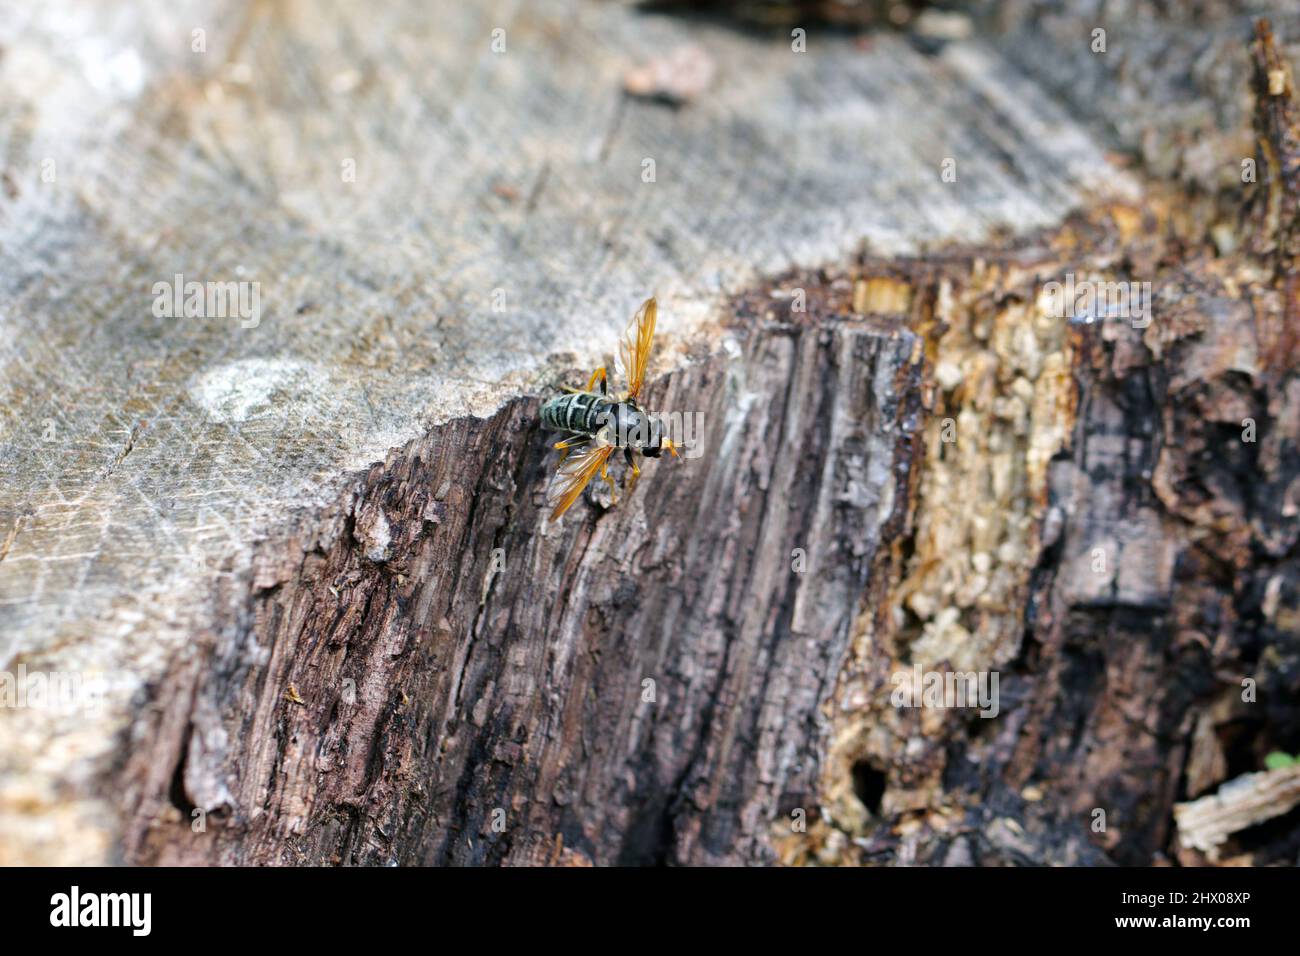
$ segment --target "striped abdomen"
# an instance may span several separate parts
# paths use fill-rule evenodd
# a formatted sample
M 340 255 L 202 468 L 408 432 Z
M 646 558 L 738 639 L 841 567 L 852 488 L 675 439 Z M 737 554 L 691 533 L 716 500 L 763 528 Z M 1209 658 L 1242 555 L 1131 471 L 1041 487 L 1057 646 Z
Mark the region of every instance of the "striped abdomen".
M 587 392 L 571 392 L 549 399 L 541 408 L 541 419 L 544 426 L 551 429 L 593 435 L 609 420 L 612 404 L 602 396 Z

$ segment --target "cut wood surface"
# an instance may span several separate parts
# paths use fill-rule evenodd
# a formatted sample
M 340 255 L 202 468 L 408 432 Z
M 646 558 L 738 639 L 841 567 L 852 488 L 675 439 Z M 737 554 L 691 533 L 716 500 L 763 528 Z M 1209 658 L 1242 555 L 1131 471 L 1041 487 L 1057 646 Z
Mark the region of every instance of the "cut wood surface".
M 196 3 L 157 9 L 21 6 L 0 20 L 0 670 L 108 678 L 95 708 L 0 707 L 0 862 L 331 863 L 1104 862 L 1119 837 L 1089 838 L 1087 814 L 1098 798 L 1061 728 L 1082 726 L 1076 746 L 1115 741 L 1166 677 L 1168 640 L 1222 642 L 1214 664 L 1235 679 L 1242 656 L 1205 621 L 1216 583 L 1262 545 L 1270 557 L 1232 613 L 1254 623 L 1274 578 L 1269 627 L 1278 641 L 1295 592 L 1287 514 L 1297 423 L 1283 413 L 1295 341 L 1280 332 L 1281 294 L 1254 257 L 1194 288 L 1177 263 L 1237 197 L 1179 167 L 1156 185 L 1106 152 L 1139 148 L 1136 127 L 1079 105 L 1022 37 L 1061 27 L 1037 3 L 1014 4 L 963 39 L 935 45 L 886 29 L 861 37 L 810 23 L 803 53 L 788 35 L 591 0 L 529 4 Z M 704 415 L 700 457 L 650 463 L 636 496 L 609 511 L 584 500 L 558 525 L 545 523 L 542 497 L 553 456 L 536 422 L 537 400 L 605 362 L 634 307 L 651 292 L 661 299 L 651 405 Z M 1220 693 L 1200 658 L 1119 771 L 1117 750 L 1096 759 L 1147 863 L 1167 841 L 1187 735 Z M 1198 459 L 1163 453 L 1158 419 L 1197 449 L 1209 440 L 1168 395 L 1201 397 L 1217 422 L 1252 410 L 1266 423 L 1265 495 L 1225 517 L 1188 490 Z M 1037 304 L 1043 281 L 1071 270 L 1163 279 L 1194 302 L 1154 333 L 1124 338 L 1044 318 Z M 1015 674 L 1007 712 L 984 739 L 957 719 L 884 710 L 889 673 L 914 662 Z M 1249 24 L 1201 25 L 1241 84 L 1197 88 L 1210 166 L 1253 155 Z M 189 280 L 258 283 L 257 319 L 157 315 L 154 286 Z M 628 72 L 690 44 L 713 63 L 708 82 L 677 106 L 624 94 Z M 1282 151 L 1293 118 L 1255 109 L 1260 142 Z M 1174 621 L 1176 567 L 1205 605 Z M 1097 675 L 1134 646 L 1120 671 L 1146 676 L 1104 691 Z M 1258 349 L 1227 354 L 1253 305 Z M 1079 566 L 1101 545 L 1116 560 L 1104 582 Z M 1222 744 L 1197 764 L 1197 780 L 1223 782 Z M 950 417 L 970 442 L 944 452 L 937 432 Z M 1089 698 L 1052 710 L 1063 688 L 1082 686 Z M 1168 146 L 1189 126 L 1153 119 Z M 1160 191 L 1202 188 L 1199 206 Z M 1233 375 L 1260 381 L 1249 406 Z M 1127 98 L 1143 84 L 1127 73 L 1114 79 Z M 1097 625 L 1112 635 L 1099 651 L 1084 633 Z M 1260 177 L 1289 198 L 1295 182 Z M 1178 32 L 1178 11 L 1151 29 Z

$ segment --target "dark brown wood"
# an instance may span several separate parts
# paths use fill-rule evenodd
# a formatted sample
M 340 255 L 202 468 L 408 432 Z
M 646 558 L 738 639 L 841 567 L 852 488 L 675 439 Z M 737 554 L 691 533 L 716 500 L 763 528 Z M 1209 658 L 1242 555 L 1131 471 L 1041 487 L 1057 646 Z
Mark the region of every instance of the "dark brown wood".
M 1005 865 L 1190 863 L 1294 864 L 1300 853 L 1300 829 L 1289 768 L 1263 772 L 1269 752 L 1295 752 L 1300 716 L 1295 705 L 1300 644 L 1297 476 L 1300 463 L 1296 327 L 1295 105 L 1289 66 L 1263 23 L 1250 49 L 1242 38 L 1235 74 L 1252 83 L 1258 143 L 1245 157 L 1231 153 L 1238 138 L 1228 130 L 1214 143 L 1229 174 L 1208 194 L 1185 182 L 1150 180 L 1143 207 L 1098 207 L 1054 232 L 1000 251 L 959 252 L 937 261 L 867 261 L 864 275 L 903 278 L 920 287 L 912 326 L 925 331 L 936 382 L 907 536 L 882 555 L 893 564 L 873 574 L 875 614 L 847 661 L 827 782 L 828 814 L 809 839 L 785 838 L 781 856 L 788 861 Z M 1109 281 L 1149 281 L 1155 298 L 1150 325 L 1111 321 L 1030 326 L 1044 282 L 1071 274 Z M 1004 709 L 996 721 L 889 707 L 890 675 L 918 662 L 925 668 L 998 671 Z M 1053 384 L 1047 361 L 1034 376 L 1005 330 L 1032 328 L 1043 359 L 1063 358 L 1069 379 Z M 964 422 L 951 446 L 940 441 L 944 417 Z M 1255 158 L 1259 181 L 1241 182 L 1242 158 Z M 1014 405 L 1021 378 L 1033 385 L 1028 408 Z
M 702 414 L 697 458 L 649 463 L 637 494 L 608 512 L 584 499 L 558 525 L 544 526 L 543 488 L 555 457 L 537 429 L 537 401 L 516 401 L 488 420 L 459 420 L 394 453 L 359 479 L 336 512 L 260 549 L 250 592 L 232 601 L 248 618 L 218 622 L 203 645 L 158 687 L 154 725 L 122 774 L 135 806 L 125 852 L 133 861 L 169 863 L 341 862 L 362 864 L 545 863 L 563 847 L 598 864 L 757 862 L 770 857 L 765 824 L 774 815 L 811 807 L 825 731 L 820 705 L 831 693 L 857 603 L 906 466 L 921 371 L 912 334 L 861 319 L 814 314 L 797 323 L 746 313 L 736 317 L 736 354 L 711 356 L 655 384 L 651 406 Z M 176 768 L 168 788 L 149 776 L 152 767 Z M 208 811 L 205 833 L 189 827 L 196 806 Z

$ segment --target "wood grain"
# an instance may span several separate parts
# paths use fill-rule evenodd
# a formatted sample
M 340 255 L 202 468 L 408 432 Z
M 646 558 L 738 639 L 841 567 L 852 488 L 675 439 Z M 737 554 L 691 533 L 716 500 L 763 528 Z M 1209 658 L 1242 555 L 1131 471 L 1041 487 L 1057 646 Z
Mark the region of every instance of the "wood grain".
M 652 291 L 662 298 L 659 370 L 718 376 L 727 296 L 766 274 L 845 259 L 863 242 L 886 254 L 1051 225 L 1095 191 L 1123 193 L 1133 185 L 1108 165 L 1094 136 L 982 39 L 952 44 L 935 57 L 886 32 L 864 49 L 850 37 L 812 28 L 806 54 L 776 38 L 600 3 L 387 4 L 211 2 L 105 9 L 99 4 L 17 5 L 0 18 L 0 323 L 0 663 L 113 680 L 94 717 L 27 708 L 0 712 L 0 853 L 6 862 L 100 862 L 143 850 L 139 814 L 168 788 L 179 764 L 145 765 L 124 798 L 116 772 L 179 733 L 192 760 L 178 802 L 255 817 L 268 801 L 287 801 L 266 834 L 324 813 L 310 773 L 282 773 L 279 684 L 244 689 L 247 675 L 293 673 L 342 618 L 366 622 L 368 641 L 414 640 L 439 617 L 381 627 L 348 597 L 339 608 L 281 607 L 265 596 L 298 536 L 352 520 L 370 550 L 384 537 L 376 516 L 352 510 L 358 489 L 437 477 L 471 554 L 430 551 L 475 571 L 496 531 L 481 515 L 509 506 L 498 485 L 523 502 L 541 479 L 525 402 L 606 352 L 636 302 Z M 789 694 L 804 715 L 833 672 L 840 636 L 822 633 L 807 676 L 772 662 L 792 653 L 757 606 L 719 626 L 708 588 L 681 607 L 700 646 L 681 649 L 690 701 L 751 692 L 758 674 L 777 673 L 792 686 L 755 694 L 741 726 L 711 722 L 691 760 L 641 757 L 642 816 L 610 802 L 593 831 L 672 825 L 673 838 L 627 837 L 630 857 L 749 858 L 728 828 L 753 823 L 755 796 L 787 785 L 774 767 L 746 768 L 734 816 L 700 819 L 708 788 L 670 811 L 661 805 L 714 759 L 738 774 L 737 735 L 774 732 L 771 708 Z M 719 67 L 714 87 L 682 110 L 624 99 L 620 81 L 631 65 L 688 40 L 706 48 Z M 156 317 L 151 288 L 179 273 L 192 280 L 259 282 L 260 320 Z M 425 732 L 505 720 L 486 671 L 469 668 L 458 693 L 432 670 L 408 690 L 449 695 L 415 700 Z M 440 837 L 392 801 L 386 825 L 420 833 L 401 859 L 494 859 L 507 851 Z M 502 638 L 494 618 L 523 597 L 455 616 L 445 648 L 471 660 Z M 354 775 L 384 762 L 370 735 L 401 719 L 368 698 L 365 764 L 344 762 L 337 805 L 374 800 Z M 300 851 L 383 858 L 358 821 Z M 583 658 L 575 617 L 516 665 Z M 842 518 L 827 474 L 796 505 L 822 529 Z M 725 454 L 693 463 L 691 491 L 721 496 L 734 464 Z M 810 376 L 832 360 L 770 347 L 780 368 Z M 676 524 L 679 541 L 725 564 L 740 557 Z M 556 562 L 542 579 L 570 596 L 583 566 Z M 785 395 L 772 377 L 755 401 L 779 408 L 825 394 Z M 434 603 L 460 600 L 419 582 L 436 569 L 417 564 L 407 584 Z M 345 567 L 351 555 L 310 544 L 302 560 Z M 659 753 L 681 744 L 668 730 L 631 732 Z M 457 786 L 511 788 L 509 773 L 478 779 L 461 769 Z M 238 754 L 255 760 L 237 780 L 215 773 Z M 866 539 L 837 584 L 860 582 Z M 632 547 L 640 536 L 603 533 L 600 548 Z M 887 346 L 825 331 L 843 349 Z M 780 598 L 790 614 L 844 616 Z M 946 157 L 959 158 L 956 183 L 939 178 Z M 519 530 L 511 548 L 544 547 Z M 492 53 L 493 30 L 504 30 L 505 52 Z M 171 707 L 190 693 L 195 716 Z M 680 645 L 653 643 L 660 662 Z

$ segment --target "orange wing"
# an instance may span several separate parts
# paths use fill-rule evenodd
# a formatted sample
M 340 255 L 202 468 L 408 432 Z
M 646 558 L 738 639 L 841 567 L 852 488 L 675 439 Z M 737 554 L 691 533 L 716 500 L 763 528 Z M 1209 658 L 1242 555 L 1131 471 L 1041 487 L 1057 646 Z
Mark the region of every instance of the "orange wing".
M 653 339 L 657 314 L 657 301 L 652 297 L 644 302 L 625 330 L 618 354 L 619 366 L 628 387 L 627 397 L 634 399 L 638 397 L 644 381 Z
M 571 455 L 562 462 L 553 477 L 547 493 L 547 504 L 554 507 L 549 520 L 558 520 L 576 500 L 593 477 L 599 474 L 615 447 L 611 444 L 593 444 L 577 454 Z

